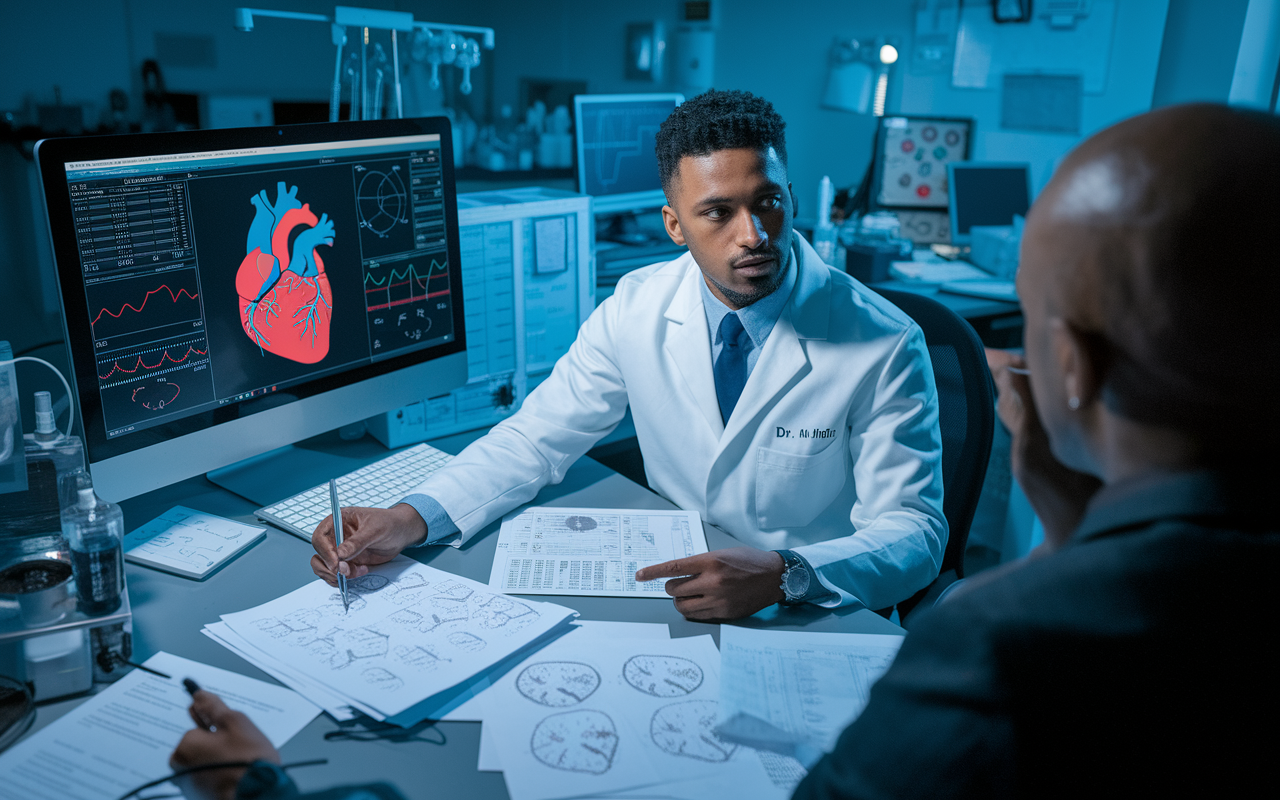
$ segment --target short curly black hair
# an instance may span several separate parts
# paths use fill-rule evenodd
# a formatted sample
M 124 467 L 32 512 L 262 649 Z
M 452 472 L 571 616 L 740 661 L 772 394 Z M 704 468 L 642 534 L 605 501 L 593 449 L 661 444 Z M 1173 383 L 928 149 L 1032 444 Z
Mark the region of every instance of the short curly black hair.
M 748 148 L 762 150 L 773 147 L 784 165 L 787 161 L 785 142 L 785 122 L 767 100 L 741 90 L 719 91 L 714 89 L 690 99 L 677 107 L 661 125 L 655 143 L 660 179 L 664 192 L 670 201 L 672 183 L 678 172 L 680 160 L 686 156 L 700 156 L 724 149 Z

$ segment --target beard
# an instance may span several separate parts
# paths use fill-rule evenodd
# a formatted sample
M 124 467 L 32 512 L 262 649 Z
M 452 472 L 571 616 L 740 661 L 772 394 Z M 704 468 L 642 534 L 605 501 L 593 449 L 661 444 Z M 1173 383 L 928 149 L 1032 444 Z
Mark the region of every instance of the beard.
M 770 295 L 778 289 L 786 279 L 790 264 L 789 254 L 778 248 L 771 248 L 766 252 L 776 259 L 781 266 L 775 273 L 754 283 L 750 292 L 744 292 L 726 287 L 709 274 L 703 273 L 709 281 L 714 284 L 723 297 L 739 308 L 744 308 Z M 765 254 L 758 253 L 748 257 L 749 258 Z

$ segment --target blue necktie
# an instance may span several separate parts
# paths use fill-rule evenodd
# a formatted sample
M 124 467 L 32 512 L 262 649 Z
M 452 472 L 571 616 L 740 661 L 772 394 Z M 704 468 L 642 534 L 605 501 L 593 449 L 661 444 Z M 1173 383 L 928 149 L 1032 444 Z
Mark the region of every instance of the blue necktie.
M 736 313 L 728 313 L 722 320 L 720 327 L 722 349 L 714 365 L 714 379 L 723 422 L 727 423 L 742 392 L 747 378 L 747 367 L 745 346 L 748 340 L 743 326 Z

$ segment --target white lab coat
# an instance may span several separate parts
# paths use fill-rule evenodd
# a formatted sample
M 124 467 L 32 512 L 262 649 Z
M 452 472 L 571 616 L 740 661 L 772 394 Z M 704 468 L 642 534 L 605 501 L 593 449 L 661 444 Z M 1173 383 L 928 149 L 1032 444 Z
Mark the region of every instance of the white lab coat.
M 900 310 L 847 275 L 823 264 L 812 247 L 797 234 L 793 252 L 800 269 L 793 292 L 762 350 L 727 426 L 722 424 L 713 377 L 709 331 L 698 282 L 703 275 L 690 254 L 629 273 L 583 325 L 573 346 L 519 410 L 413 491 L 439 501 L 466 540 L 504 513 L 533 498 L 543 486 L 561 481 L 572 464 L 619 423 L 630 403 L 650 487 L 680 507 L 694 510 L 745 544 L 764 549 L 795 549 L 811 563 L 823 585 L 837 596 L 824 606 L 860 602 L 873 609 L 891 606 L 927 585 L 938 574 L 948 532 L 942 512 L 941 444 L 934 377 L 922 333 Z

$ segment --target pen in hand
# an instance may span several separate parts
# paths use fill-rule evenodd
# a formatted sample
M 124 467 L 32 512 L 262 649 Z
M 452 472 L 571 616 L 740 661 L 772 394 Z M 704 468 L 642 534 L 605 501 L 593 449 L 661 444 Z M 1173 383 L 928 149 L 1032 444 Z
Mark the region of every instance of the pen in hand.
M 335 552 L 341 545 L 343 541 L 343 531 L 341 511 L 337 490 L 336 479 L 329 482 L 335 542 Z M 337 570 L 337 580 L 344 607 L 344 613 L 349 613 L 349 597 L 346 576 Z M 337 566 L 340 568 L 340 558 Z
M 217 732 L 217 727 L 202 714 L 198 712 L 194 712 L 198 724 L 205 730 L 211 732 Z M 194 699 L 196 693 L 202 689 L 192 678 L 184 678 L 182 682 L 185 689 L 190 696 Z

